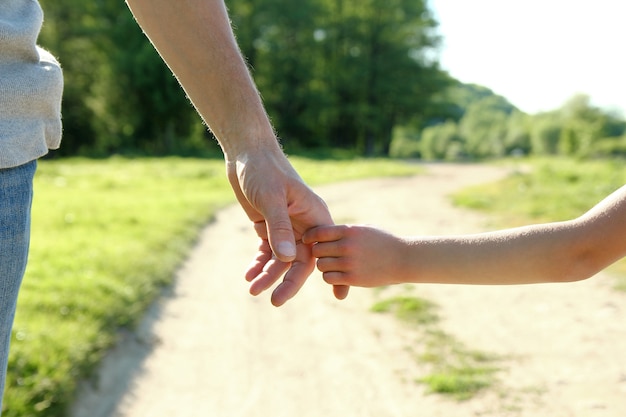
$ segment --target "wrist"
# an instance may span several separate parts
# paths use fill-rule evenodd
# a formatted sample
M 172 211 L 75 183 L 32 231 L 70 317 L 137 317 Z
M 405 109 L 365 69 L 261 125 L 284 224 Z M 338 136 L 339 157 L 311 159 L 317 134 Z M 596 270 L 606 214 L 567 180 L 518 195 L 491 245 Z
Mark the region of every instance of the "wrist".
M 228 177 L 231 181 L 242 182 L 244 176 L 251 178 L 250 175 L 262 178 L 272 178 L 278 174 L 284 179 L 295 179 L 301 182 L 302 181 L 297 173 L 283 152 L 275 138 L 274 140 L 254 142 L 248 144 L 240 143 L 236 147 L 224 152 Z
M 421 259 L 419 255 L 419 244 L 411 238 L 405 237 L 400 237 L 398 240 L 399 245 L 395 253 L 397 257 L 397 278 L 400 283 L 419 283 L 418 278 L 420 275 L 419 269 L 421 266 Z
M 226 163 L 232 163 L 241 162 L 254 159 L 258 155 L 271 158 L 283 158 L 285 157 L 278 140 L 274 134 L 269 135 L 257 136 L 247 136 L 255 139 L 247 139 L 227 140 L 229 139 L 218 140 L 223 152 Z

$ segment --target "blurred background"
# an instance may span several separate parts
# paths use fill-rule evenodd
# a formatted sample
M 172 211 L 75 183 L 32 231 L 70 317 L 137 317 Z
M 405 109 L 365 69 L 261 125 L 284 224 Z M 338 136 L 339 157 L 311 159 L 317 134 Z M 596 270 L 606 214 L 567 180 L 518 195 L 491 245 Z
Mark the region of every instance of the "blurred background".
M 468 3 L 449 0 L 303 0 L 296 3 L 283 0 L 228 0 L 228 5 L 242 53 L 246 56 L 271 117 L 288 153 L 341 149 L 367 156 L 411 157 L 448 160 L 523 155 L 562 154 L 580 156 L 618 155 L 626 152 L 624 111 L 626 90 L 623 85 L 624 61 L 619 42 L 626 37 L 625 28 L 617 21 L 626 6 L 614 1 L 514 1 L 505 3 L 489 0 Z M 66 79 L 64 106 L 65 133 L 63 147 L 54 156 L 130 154 L 154 155 L 179 154 L 200 156 L 217 150 L 179 86 L 133 20 L 124 3 L 116 1 L 43 0 L 47 18 L 40 40 L 63 63 Z

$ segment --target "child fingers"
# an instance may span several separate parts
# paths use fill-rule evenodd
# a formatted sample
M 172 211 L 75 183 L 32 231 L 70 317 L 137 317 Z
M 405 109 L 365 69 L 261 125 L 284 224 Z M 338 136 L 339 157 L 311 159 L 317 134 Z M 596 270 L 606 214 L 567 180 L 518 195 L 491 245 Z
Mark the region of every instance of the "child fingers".
M 306 231 L 302 237 L 302 241 L 307 244 L 311 243 L 320 242 L 329 242 L 338 240 L 342 238 L 346 230 L 346 226 L 342 225 L 327 225 L 313 228 Z
M 348 270 L 350 266 L 348 262 L 345 258 L 337 257 L 322 257 L 317 260 L 316 265 L 318 269 L 322 272 L 344 272 Z
M 347 297 L 349 292 L 350 286 L 341 284 L 337 285 L 333 285 L 333 291 L 334 295 L 338 300 L 342 300 L 346 298 Z
M 325 282 L 331 285 L 338 286 L 346 286 L 347 284 L 346 280 L 347 276 L 344 272 L 336 271 L 331 271 L 327 272 L 323 272 L 322 276 Z
M 311 250 L 312 252 L 312 256 L 315 258 L 329 257 L 333 257 L 337 256 L 336 249 L 336 245 L 329 243 L 318 243 L 313 245 Z
M 313 257 L 318 258 L 328 257 L 335 258 L 339 257 L 348 256 L 352 253 L 351 247 L 348 242 L 341 240 L 333 241 L 314 244 L 311 249 Z

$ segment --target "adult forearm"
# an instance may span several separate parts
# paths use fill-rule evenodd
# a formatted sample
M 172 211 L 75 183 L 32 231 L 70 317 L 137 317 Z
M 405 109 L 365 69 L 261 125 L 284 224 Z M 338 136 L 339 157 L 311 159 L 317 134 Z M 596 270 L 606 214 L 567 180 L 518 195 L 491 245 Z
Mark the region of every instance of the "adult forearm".
M 245 151 L 266 150 L 278 150 L 279 146 L 257 90 L 235 40 L 223 0 L 127 0 L 128 5 L 142 28 L 180 82 L 196 108 L 220 143 L 228 160 Z

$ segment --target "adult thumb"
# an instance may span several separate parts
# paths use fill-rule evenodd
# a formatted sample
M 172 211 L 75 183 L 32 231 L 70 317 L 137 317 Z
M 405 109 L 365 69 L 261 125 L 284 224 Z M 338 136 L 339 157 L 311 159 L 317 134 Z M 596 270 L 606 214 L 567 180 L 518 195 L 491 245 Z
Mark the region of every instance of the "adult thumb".
M 272 211 L 266 214 L 265 218 L 268 235 L 268 239 L 274 255 L 280 260 L 284 262 L 290 262 L 294 260 L 296 256 L 296 247 L 292 224 L 286 208 L 278 207 L 274 207 Z

